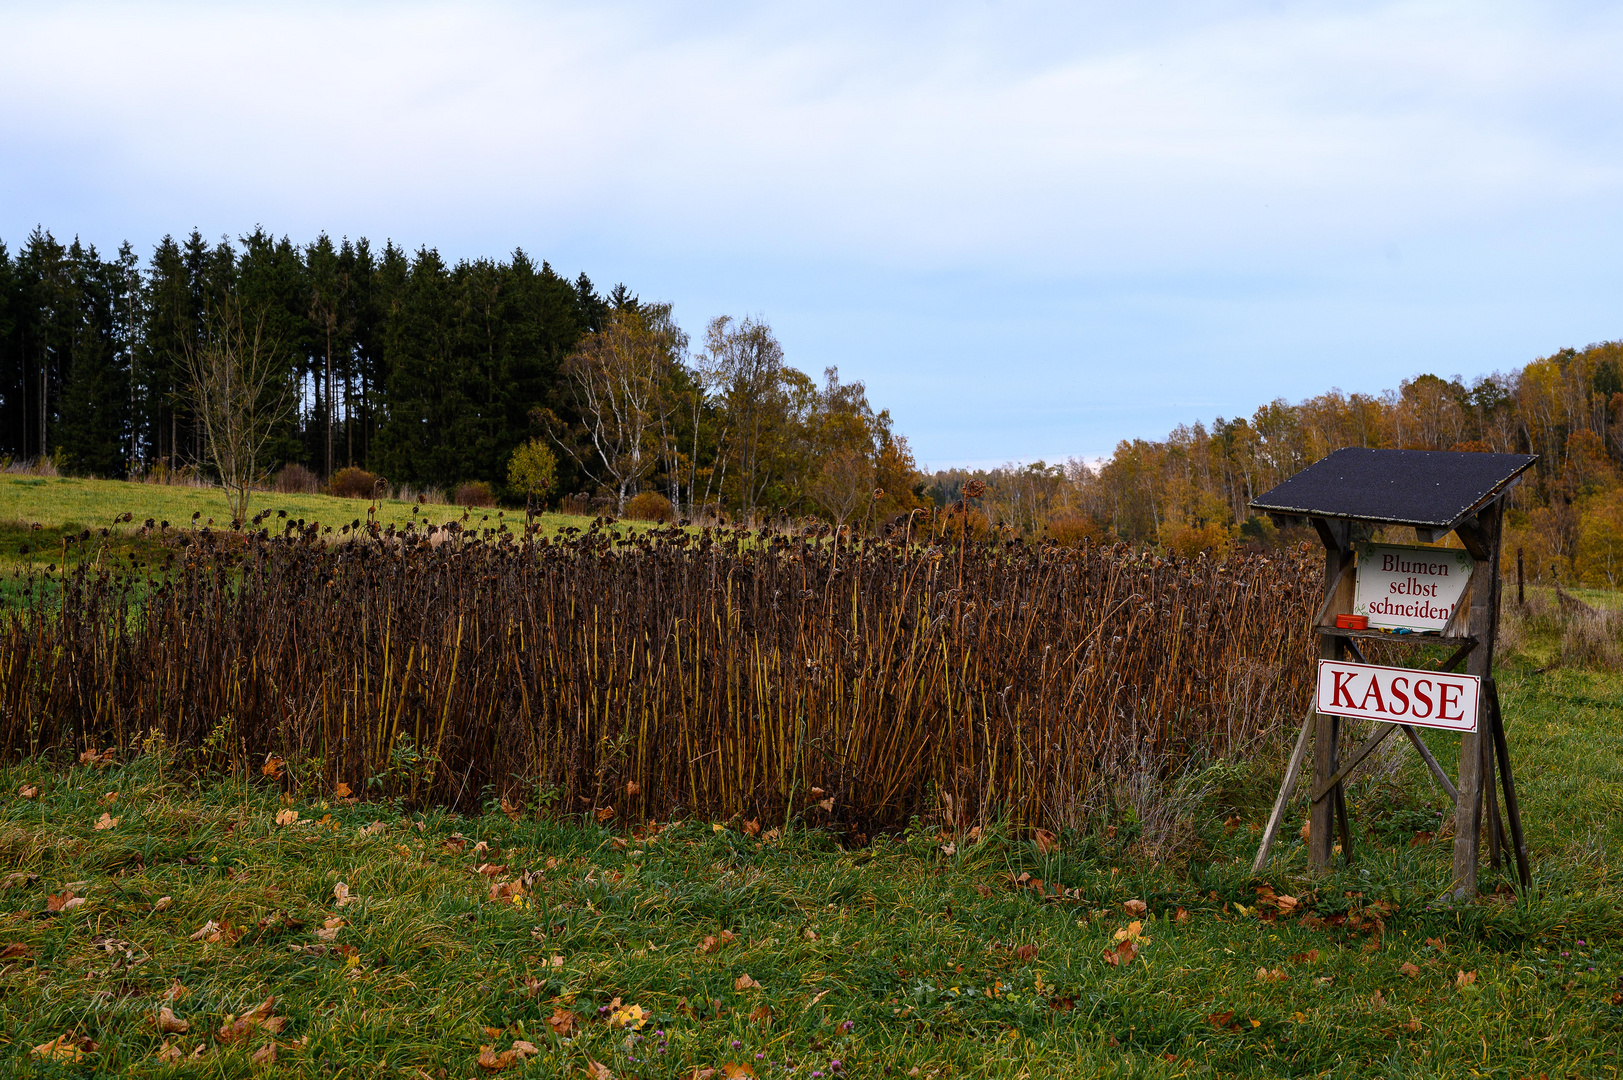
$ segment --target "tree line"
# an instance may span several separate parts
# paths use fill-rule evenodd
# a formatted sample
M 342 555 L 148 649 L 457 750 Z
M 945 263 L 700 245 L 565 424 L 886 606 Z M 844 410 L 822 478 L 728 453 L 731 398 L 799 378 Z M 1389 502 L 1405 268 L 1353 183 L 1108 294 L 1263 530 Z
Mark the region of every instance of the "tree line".
M 1245 416 L 1179 426 L 1162 440 L 1123 440 L 1106 461 L 1020 464 L 982 472 L 945 471 L 934 474 L 926 488 L 937 501 L 952 503 L 971 478 L 987 487 L 981 503 L 987 520 L 1030 535 L 1127 541 L 1184 553 L 1278 543 L 1271 523 L 1248 510 L 1250 500 L 1339 447 L 1353 446 L 1539 454 L 1533 476 L 1512 492 L 1505 551 L 1523 550 L 1532 574 L 1614 588 L 1623 585 L 1623 341 L 1559 350 L 1515 370 L 1466 381 L 1424 374 L 1381 394 L 1330 392 L 1293 404 L 1279 398 Z
M 224 479 L 209 446 L 211 406 L 198 358 L 217 356 L 232 338 L 260 340 L 275 366 L 264 391 L 289 407 L 260 410 L 273 421 L 255 466 L 258 483 L 290 463 L 325 479 L 349 465 L 381 475 L 393 488 L 442 489 L 477 479 L 505 495 L 514 451 L 543 443 L 555 461 L 544 503 L 570 495 L 618 511 L 642 491 L 659 493 L 682 515 L 818 515 L 840 523 L 888 518 L 921 505 L 922 482 L 905 439 L 894 431 L 888 411 L 873 409 L 862 383 L 845 381 L 830 367 L 820 383 L 791 365 L 764 319 L 717 317 L 695 341 L 679 326 L 669 304 L 644 302 L 623 285 L 601 294 L 584 272 L 570 280 L 518 249 L 507 259 L 444 260 L 436 250 L 320 236 L 302 246 L 259 228 L 235 240 L 164 237 L 144 262 L 127 241 L 109 258 L 77 239 L 66 245 L 38 228 L 13 252 L 0 242 L 0 457 L 51 461 L 64 472 L 114 478 L 159 479 L 193 471 Z

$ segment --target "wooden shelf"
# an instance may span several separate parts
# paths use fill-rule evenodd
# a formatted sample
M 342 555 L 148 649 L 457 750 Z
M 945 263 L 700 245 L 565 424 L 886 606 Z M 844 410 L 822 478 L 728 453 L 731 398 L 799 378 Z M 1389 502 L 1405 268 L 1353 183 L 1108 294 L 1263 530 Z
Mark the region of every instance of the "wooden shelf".
M 1477 645 L 1479 640 L 1473 636 L 1447 636 L 1433 632 L 1418 632 L 1403 634 L 1380 630 L 1356 630 L 1320 625 L 1315 628 L 1319 634 L 1326 636 L 1380 641 L 1412 645 Z

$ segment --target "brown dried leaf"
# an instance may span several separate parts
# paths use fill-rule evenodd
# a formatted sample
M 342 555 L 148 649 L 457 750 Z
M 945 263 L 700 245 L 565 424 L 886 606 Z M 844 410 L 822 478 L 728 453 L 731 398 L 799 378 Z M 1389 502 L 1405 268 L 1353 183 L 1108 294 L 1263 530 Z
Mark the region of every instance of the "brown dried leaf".
M 173 904 L 173 900 L 172 896 L 166 895 L 159 898 L 153 903 L 152 912 L 157 913 L 165 911 Z
M 815 786 L 810 789 L 810 795 L 815 799 L 820 799 L 826 794 L 825 790 L 820 787 L 815 787 Z
M 165 1005 L 159 1008 L 155 1021 L 158 1029 L 161 1033 L 172 1034 L 183 1034 L 189 1032 L 191 1026 L 189 1022 L 176 1016 L 169 1006 Z
M 1034 830 L 1034 838 L 1039 854 L 1046 855 L 1057 853 L 1060 849 L 1060 843 L 1058 837 L 1053 833 L 1041 828 Z
M 760 824 L 758 820 L 750 819 L 752 820 L 745 820 L 742 824 L 742 829 L 745 834 L 752 837 L 759 835 L 760 831 Z
M 1125 902 L 1123 906 L 1126 912 L 1135 917 L 1144 915 L 1147 911 L 1147 903 L 1137 899 L 1133 899 Z
M 1463 970 L 1458 970 L 1456 980 L 1456 986 L 1462 988 L 1469 986 L 1475 983 L 1477 979 L 1477 971 L 1467 972 Z
M 185 996 L 190 991 L 176 978 L 162 996 L 164 1000 L 172 1002 L 176 1001 Z
M 183 1059 L 184 1053 L 178 1046 L 166 1040 L 155 1056 L 160 1062 L 169 1063 L 176 1063 Z
M 1179 907 L 1176 911 L 1173 921 L 1177 924 L 1183 924 L 1189 922 L 1190 916 L 1186 909 Z
M 826 812 L 832 811 L 835 799 L 832 797 L 820 800 L 817 805 Z
M 560 1038 L 567 1038 L 573 1035 L 576 1029 L 578 1019 L 577 1015 L 567 1008 L 557 1006 L 551 1016 L 547 1018 L 546 1022 L 555 1035 Z
M 1257 980 L 1263 982 L 1277 982 L 1284 981 L 1287 977 L 1283 970 L 1278 968 L 1270 969 L 1263 967 L 1258 967 L 1256 974 Z
M 1037 949 L 1035 945 L 1029 944 L 1024 944 L 1015 947 L 1012 951 L 1014 958 L 1023 962 L 1030 962 L 1036 959 L 1037 953 Z
M 359 899 L 351 895 L 349 886 L 344 881 L 340 881 L 335 884 L 333 892 L 337 907 L 342 907 Z
M 103 831 L 111 829 L 117 826 L 121 819 L 114 817 L 104 811 L 94 824 L 95 831 Z
M 337 782 L 334 787 L 334 796 L 341 799 L 352 796 L 352 790 L 348 784 L 343 782 Z
M 1208 1014 L 1207 1019 L 1212 1026 L 1219 1029 L 1229 1029 L 1239 1026 L 1233 1022 L 1233 1010 Z
M 1403 1025 L 1405 1029 L 1411 1032 L 1417 1032 L 1423 1028 L 1423 1023 L 1413 1016 Z
M 274 1065 L 277 1059 L 277 1046 L 274 1041 L 270 1041 L 253 1053 L 250 1060 L 257 1065 Z
M 374 820 L 374 822 L 362 827 L 358 831 L 358 835 L 364 838 L 385 833 L 388 827 L 387 824 L 379 820 Z
M 718 1076 L 720 1080 L 739 1080 L 737 1078 L 752 1077 L 756 1075 L 752 1066 L 746 1063 L 728 1062 L 721 1066 Z
M 636 798 L 640 793 L 640 785 L 635 781 L 628 781 L 625 789 L 627 798 Z
M 82 1061 L 86 1053 L 97 1050 L 97 1043 L 87 1038 L 63 1034 L 52 1041 L 34 1046 L 31 1051 L 32 1056 L 40 1059 L 73 1062 Z
M 212 936 L 217 935 L 221 928 L 219 923 L 213 920 L 208 920 L 205 924 L 189 936 L 189 940 L 194 941 L 202 941 L 208 939 Z
M 735 980 L 734 987 L 736 991 L 745 991 L 755 989 L 761 989 L 761 984 L 754 980 L 746 973 L 743 973 Z
M 483 863 L 475 868 L 475 872 L 482 875 L 493 878 L 503 873 L 507 870 L 507 864 L 499 864 Z
M 763 1002 L 752 1011 L 749 1018 L 751 1022 L 764 1027 L 770 1027 L 773 1016 L 771 1008 Z
M 1399 971 L 1401 975 L 1411 978 L 1418 976 L 1420 972 L 1420 968 L 1411 962 L 1406 962 L 1400 966 Z
M 276 825 L 285 827 L 296 823 L 299 819 L 299 815 L 298 811 L 291 808 L 287 808 L 278 812 L 275 816 L 274 820 Z
M 273 755 L 268 755 L 261 769 L 262 774 L 273 779 L 279 779 L 286 764 L 285 760 Z
M 492 1072 L 503 1070 L 513 1065 L 517 1058 L 516 1054 L 510 1050 L 497 1054 L 491 1045 L 481 1045 L 477 1063 L 479 1067 Z
M 1317 961 L 1320 952 L 1315 948 L 1303 952 L 1291 955 L 1288 961 L 1294 964 L 1312 963 Z
M 514 1040 L 511 1049 L 521 1064 L 529 1057 L 540 1053 L 539 1048 L 534 1044 L 525 1040 Z
M 606 823 L 615 816 L 615 807 L 611 805 L 598 808 L 594 811 L 594 817 L 598 823 Z
M 17 794 L 21 799 L 29 800 L 37 798 L 40 790 L 35 786 L 25 783 L 18 788 Z
M 589 1080 L 614 1080 L 614 1074 L 608 1067 L 597 1061 L 589 1059 L 585 1073 Z
M 28 946 L 21 943 L 10 943 L 0 950 L 0 961 L 15 959 L 25 957 L 29 954 L 30 950 Z

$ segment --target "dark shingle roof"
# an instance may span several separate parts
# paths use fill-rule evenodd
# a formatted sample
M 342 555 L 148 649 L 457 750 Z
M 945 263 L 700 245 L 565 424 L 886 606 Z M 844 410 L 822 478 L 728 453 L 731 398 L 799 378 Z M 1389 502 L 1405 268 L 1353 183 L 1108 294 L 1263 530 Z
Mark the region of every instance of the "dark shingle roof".
M 1252 508 L 1266 512 L 1358 520 L 1449 530 L 1486 505 L 1538 459 L 1536 455 L 1356 448 L 1339 449 L 1251 502 Z

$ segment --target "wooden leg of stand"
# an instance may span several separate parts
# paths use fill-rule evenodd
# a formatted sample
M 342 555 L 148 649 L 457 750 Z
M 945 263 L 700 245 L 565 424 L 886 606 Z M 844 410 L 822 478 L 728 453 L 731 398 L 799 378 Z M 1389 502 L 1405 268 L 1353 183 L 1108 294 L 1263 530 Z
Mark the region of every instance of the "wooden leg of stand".
M 1490 679 L 1487 683 L 1493 739 L 1497 753 L 1500 774 L 1505 796 L 1506 811 L 1510 828 L 1510 837 L 1517 866 L 1518 878 L 1523 889 L 1529 888 L 1531 884 L 1530 868 L 1506 737 L 1495 682 Z
M 1483 758 L 1483 787 L 1486 806 L 1489 859 L 1491 868 L 1495 870 L 1500 869 L 1502 860 L 1503 835 L 1496 779 L 1493 739 L 1483 738 L 1481 743 Z
M 1353 852 L 1352 839 L 1350 831 L 1350 821 L 1347 809 L 1342 785 L 1336 784 L 1333 794 L 1343 852 L 1344 863 L 1350 866 L 1353 861 Z
M 1253 865 L 1253 874 L 1259 874 L 1266 865 L 1271 848 L 1275 840 L 1292 792 L 1297 784 L 1310 740 L 1315 714 L 1310 710 L 1296 741 L 1285 776 L 1274 805 Z

